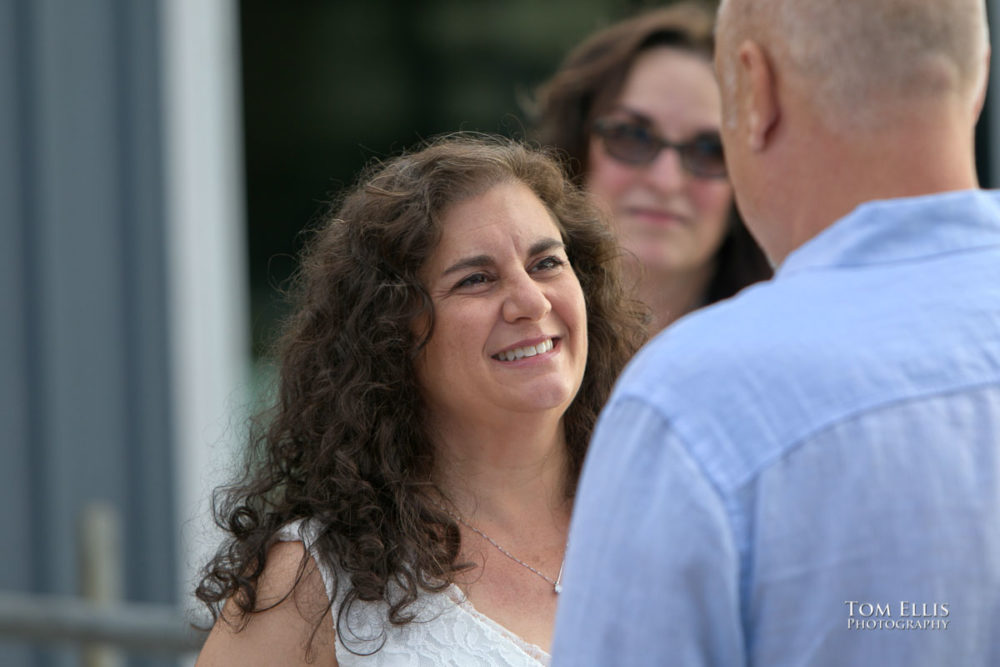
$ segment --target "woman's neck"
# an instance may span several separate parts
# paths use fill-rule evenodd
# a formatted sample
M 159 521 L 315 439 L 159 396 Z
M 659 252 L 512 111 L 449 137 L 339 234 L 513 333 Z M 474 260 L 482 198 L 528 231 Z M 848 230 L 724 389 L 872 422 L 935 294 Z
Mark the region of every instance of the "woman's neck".
M 543 507 L 560 514 L 567 505 L 566 495 L 568 459 L 562 421 L 548 422 L 528 419 L 516 424 L 507 423 L 501 428 L 455 424 L 435 429 L 433 436 L 437 449 L 435 482 L 446 498 L 462 516 L 469 520 L 486 516 L 491 523 L 517 522 L 525 517 L 525 512 L 539 512 Z

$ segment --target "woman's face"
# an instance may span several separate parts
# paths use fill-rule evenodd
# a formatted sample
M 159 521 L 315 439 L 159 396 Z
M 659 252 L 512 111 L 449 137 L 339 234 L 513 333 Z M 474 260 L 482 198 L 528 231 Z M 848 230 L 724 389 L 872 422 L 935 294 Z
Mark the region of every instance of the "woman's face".
M 485 193 L 450 206 L 442 217 L 442 239 L 421 271 L 421 279 L 432 297 L 435 319 L 433 334 L 417 359 L 416 370 L 433 423 L 496 418 L 496 414 L 522 413 L 550 410 L 561 417 L 580 387 L 587 358 L 586 314 L 582 289 L 568 260 L 559 229 L 541 200 L 522 182 L 497 184 Z
M 589 141 L 587 188 L 613 216 L 621 242 L 654 277 L 698 270 L 710 262 L 725 236 L 732 202 L 732 190 L 726 178 L 698 177 L 685 169 L 676 149 L 662 149 L 648 164 L 629 164 L 611 155 L 603 138 L 594 133 Z M 602 118 L 615 127 L 636 128 L 675 143 L 718 138 L 721 106 L 711 62 L 695 54 L 668 47 L 654 47 L 636 57 L 617 102 Z

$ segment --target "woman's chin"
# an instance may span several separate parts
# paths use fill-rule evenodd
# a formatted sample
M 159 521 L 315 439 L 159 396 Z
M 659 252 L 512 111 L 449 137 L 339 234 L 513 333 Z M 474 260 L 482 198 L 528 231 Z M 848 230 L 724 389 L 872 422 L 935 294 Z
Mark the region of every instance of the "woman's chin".
M 504 402 L 504 406 L 511 412 L 523 414 L 536 414 L 540 416 L 550 412 L 555 416 L 561 417 L 572 401 L 575 392 L 572 388 L 564 386 L 552 387 L 535 387 L 529 392 L 522 393 Z

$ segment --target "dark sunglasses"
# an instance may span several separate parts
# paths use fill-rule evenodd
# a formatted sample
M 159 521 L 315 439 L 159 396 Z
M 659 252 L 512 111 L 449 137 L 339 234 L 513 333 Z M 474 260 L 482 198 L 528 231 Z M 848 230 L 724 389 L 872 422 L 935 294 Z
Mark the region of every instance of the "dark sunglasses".
M 615 119 L 599 119 L 594 123 L 593 132 L 603 139 L 606 152 L 612 157 L 626 164 L 637 166 L 650 164 L 665 147 L 677 150 L 683 168 L 694 176 L 702 178 L 724 178 L 727 174 L 722 144 L 718 133 L 703 133 L 686 142 L 676 143 L 667 140 L 655 134 L 649 127 L 634 121 Z

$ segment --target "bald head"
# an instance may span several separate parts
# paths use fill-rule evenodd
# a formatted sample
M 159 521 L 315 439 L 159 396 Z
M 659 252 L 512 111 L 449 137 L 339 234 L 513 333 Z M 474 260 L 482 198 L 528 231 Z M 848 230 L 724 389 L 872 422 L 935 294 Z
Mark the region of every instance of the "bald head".
M 984 0 L 723 0 L 718 17 L 715 61 L 721 85 L 724 121 L 721 128 L 729 174 L 745 221 L 771 259 L 779 264 L 788 253 L 864 202 L 978 187 L 974 156 L 974 129 L 985 91 L 988 43 Z
M 919 100 L 953 97 L 973 105 L 979 97 L 985 81 L 985 66 L 988 41 L 984 0 L 723 0 L 719 16 L 719 49 L 733 49 L 746 38 L 758 42 L 767 51 L 786 80 L 816 101 L 816 106 L 832 126 L 873 126 L 893 120 L 885 107 Z M 727 86 L 733 53 L 721 53 L 719 58 L 723 86 Z

